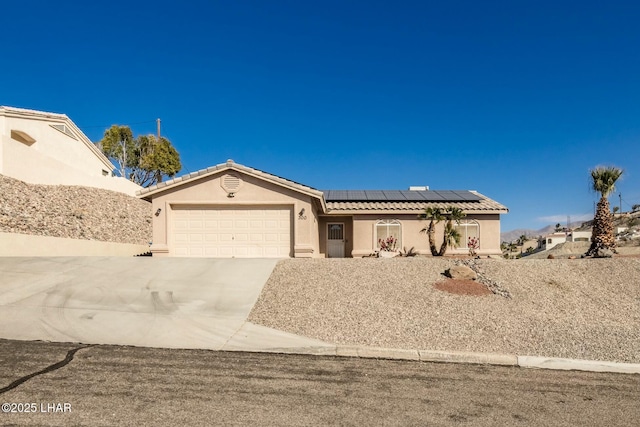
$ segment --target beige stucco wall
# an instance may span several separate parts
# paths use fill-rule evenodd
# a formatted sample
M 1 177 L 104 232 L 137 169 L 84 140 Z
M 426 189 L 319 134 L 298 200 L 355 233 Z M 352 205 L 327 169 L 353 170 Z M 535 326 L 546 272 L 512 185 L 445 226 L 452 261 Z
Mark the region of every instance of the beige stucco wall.
M 133 196 L 141 187 L 123 178 L 111 176 L 112 165 L 105 163 L 82 139 L 87 138 L 65 121 L 50 119 L 26 118 L 0 116 L 0 174 L 34 184 L 57 185 L 77 185 L 101 188 L 124 193 Z M 24 132 L 34 139 L 34 143 L 26 144 L 12 137 L 11 130 Z M 77 140 L 51 127 L 51 125 L 66 124 L 77 138 Z
M 45 256 L 49 257 L 54 256 L 133 256 L 142 254 L 149 251 L 149 247 L 145 245 L 127 244 L 87 240 L 31 235 L 12 233 L 0 233 L 0 257 L 19 256 Z
M 186 183 L 177 187 L 173 187 L 152 196 L 152 213 L 160 209 L 160 214 L 153 217 L 153 243 L 151 248 L 154 256 L 172 256 L 169 250 L 171 243 L 167 241 L 170 233 L 172 207 L 178 205 L 206 205 L 212 208 L 233 206 L 234 208 L 268 206 L 286 206 L 291 208 L 293 233 L 292 252 L 291 256 L 298 257 L 319 257 L 318 230 L 318 215 L 312 197 L 238 171 L 225 171 Z M 243 182 L 239 190 L 235 194 L 231 199 L 221 185 L 221 177 L 230 172 L 240 176 Z M 305 211 L 303 216 L 298 215 L 304 207 Z
M 369 255 L 377 249 L 377 243 L 374 238 L 374 227 L 377 221 L 383 219 L 394 219 L 399 220 L 402 226 L 402 237 L 401 246 L 407 250 L 413 247 L 416 252 L 423 255 L 430 255 L 427 233 L 419 233 L 422 229 L 428 227 L 429 221 L 419 221 L 415 214 L 403 215 L 379 215 L 370 214 L 366 215 L 353 215 L 353 248 L 351 253 L 355 258 Z M 480 249 L 477 251 L 478 255 L 501 255 L 500 244 L 500 227 L 499 214 L 469 214 L 465 219 L 478 221 L 480 233 Z M 444 221 L 436 225 L 435 241 L 438 249 L 443 241 Z M 447 254 L 468 254 L 466 242 L 461 242 L 461 248 L 448 248 Z

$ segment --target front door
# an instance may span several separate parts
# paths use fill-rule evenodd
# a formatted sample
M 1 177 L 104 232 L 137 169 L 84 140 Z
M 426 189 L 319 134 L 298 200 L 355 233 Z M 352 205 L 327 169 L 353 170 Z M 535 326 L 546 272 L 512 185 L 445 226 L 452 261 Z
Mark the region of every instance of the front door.
M 327 223 L 327 254 L 328 258 L 343 258 L 345 254 L 344 223 Z

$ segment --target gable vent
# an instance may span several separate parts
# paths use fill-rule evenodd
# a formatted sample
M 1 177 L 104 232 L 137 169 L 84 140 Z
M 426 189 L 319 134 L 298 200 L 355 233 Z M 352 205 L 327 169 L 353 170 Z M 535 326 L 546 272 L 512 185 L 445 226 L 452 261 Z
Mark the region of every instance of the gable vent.
M 59 131 L 72 138 L 77 140 L 76 136 L 73 133 L 65 124 L 56 124 L 54 125 L 49 125 L 53 128 Z
M 227 174 L 222 177 L 221 181 L 221 185 L 224 190 L 228 193 L 233 193 L 237 192 L 240 188 L 242 184 L 242 180 L 238 175 L 234 174 Z

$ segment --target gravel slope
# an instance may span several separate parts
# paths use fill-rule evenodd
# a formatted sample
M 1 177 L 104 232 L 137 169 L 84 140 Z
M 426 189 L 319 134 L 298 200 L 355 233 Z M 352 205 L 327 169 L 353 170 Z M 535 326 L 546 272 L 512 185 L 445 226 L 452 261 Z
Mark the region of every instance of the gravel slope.
M 251 322 L 334 343 L 387 347 L 517 354 L 640 363 L 640 259 L 514 260 L 478 260 L 477 264 L 486 277 L 495 281 L 511 293 L 511 300 L 494 294 L 483 296 L 459 296 L 436 290 L 432 284 L 443 279 L 441 274 L 455 260 L 426 258 L 397 258 L 393 259 L 294 259 L 281 261 L 273 272 L 249 318 Z
M 82 186 L 46 185 L 29 184 L 0 174 L 0 232 L 15 233 L 103 241 L 121 243 L 148 244 L 152 235 L 151 218 L 152 220 L 151 203 L 118 192 Z

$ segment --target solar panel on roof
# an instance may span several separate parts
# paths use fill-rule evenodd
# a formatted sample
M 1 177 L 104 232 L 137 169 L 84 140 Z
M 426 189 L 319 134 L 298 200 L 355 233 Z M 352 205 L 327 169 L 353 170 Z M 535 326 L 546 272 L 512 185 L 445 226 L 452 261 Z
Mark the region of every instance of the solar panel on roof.
M 367 190 L 365 191 L 367 198 L 368 201 L 387 201 L 386 196 L 385 196 L 383 191 L 379 190 Z
M 463 199 L 452 191 L 451 191 L 445 190 L 447 191 L 437 191 L 443 198 L 446 201 L 462 201 Z
M 383 190 L 383 192 L 387 201 L 398 201 L 402 202 L 407 200 L 404 196 L 403 191 L 397 190 Z
M 474 193 L 470 191 L 466 190 L 453 190 L 455 191 L 451 191 L 460 197 L 465 201 L 481 201 L 482 199 L 483 198 Z
M 324 193 L 325 200 L 330 201 L 367 201 L 366 194 L 364 190 L 326 190 L 322 192 Z
M 358 201 L 366 201 L 367 199 L 366 192 L 363 190 L 351 190 L 349 191 L 351 199 L 351 200 Z
M 424 201 L 433 202 L 440 202 L 445 200 L 438 192 L 434 191 L 430 190 L 432 191 L 428 191 L 420 192 L 420 193 L 423 198 Z
M 420 202 L 425 200 L 425 193 L 429 193 L 426 191 L 402 191 L 402 194 L 407 201 L 420 201 Z
M 478 195 L 465 190 L 440 190 L 436 191 L 432 190 L 421 191 L 407 190 L 325 190 L 324 194 L 326 201 L 358 201 L 381 202 L 404 202 L 408 201 L 417 202 L 445 202 L 478 201 L 483 200 Z

